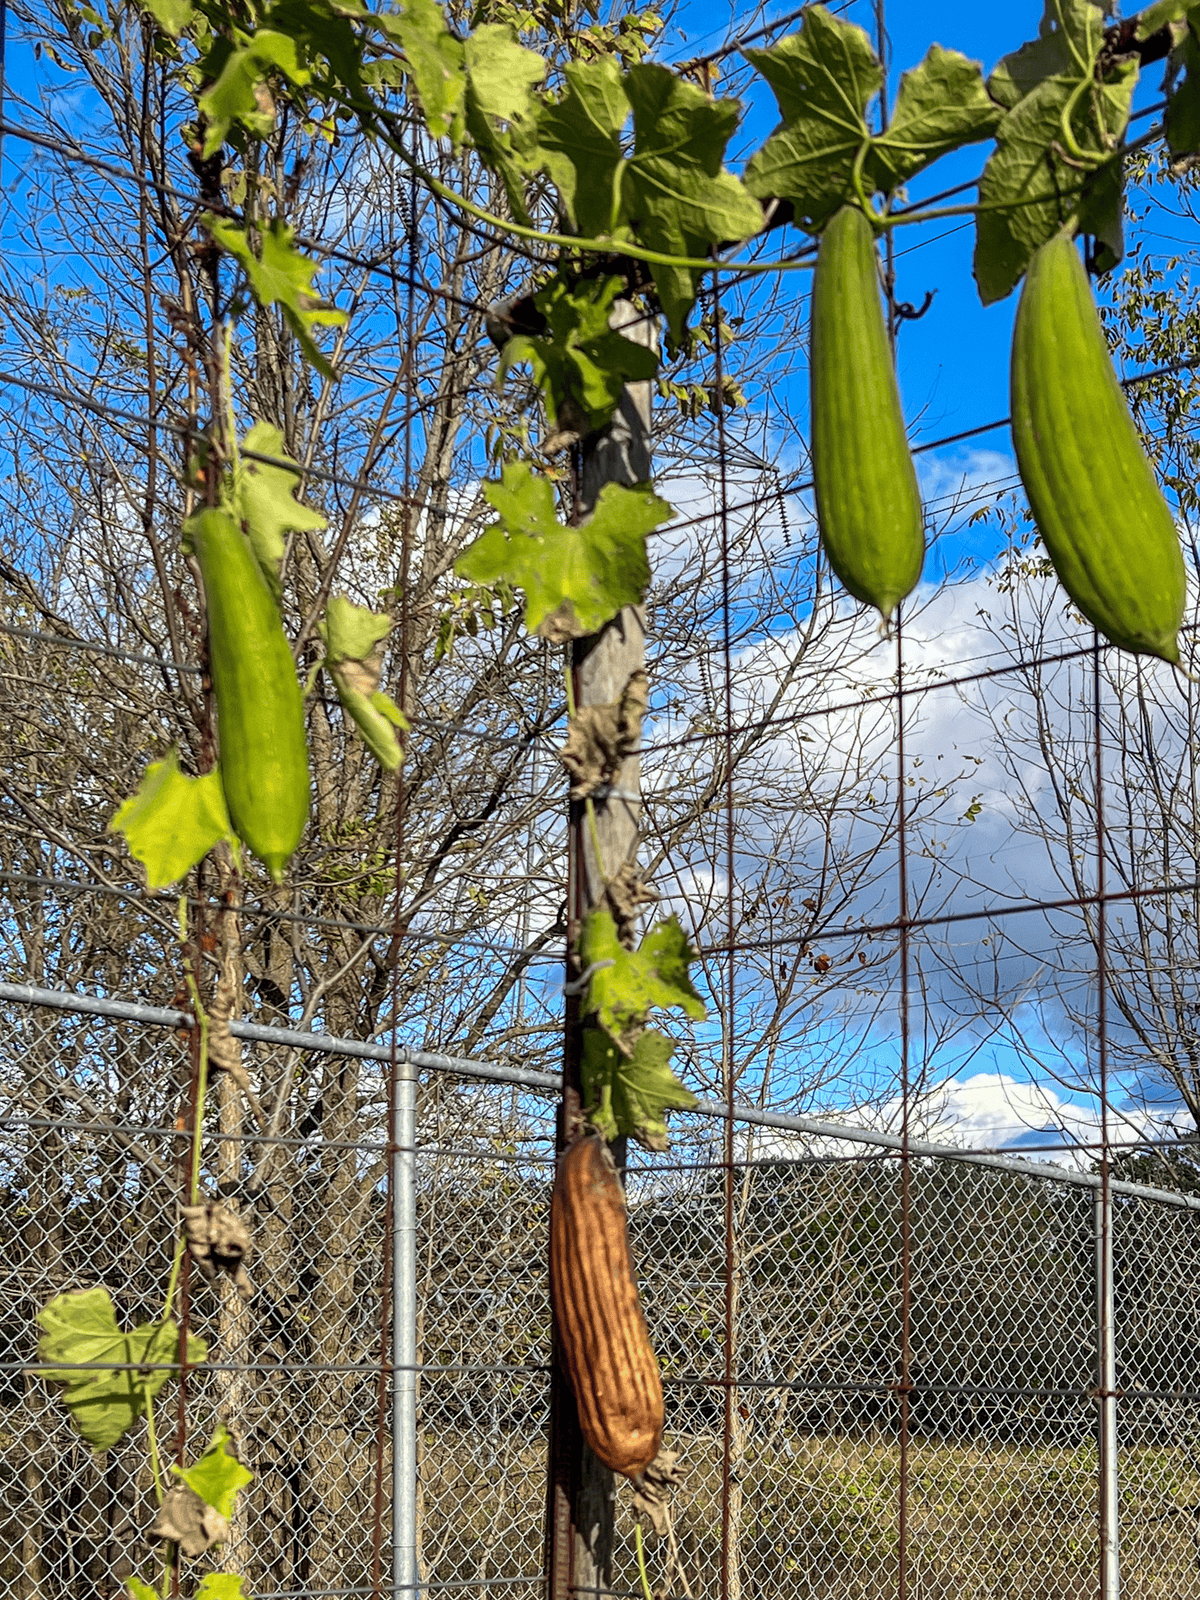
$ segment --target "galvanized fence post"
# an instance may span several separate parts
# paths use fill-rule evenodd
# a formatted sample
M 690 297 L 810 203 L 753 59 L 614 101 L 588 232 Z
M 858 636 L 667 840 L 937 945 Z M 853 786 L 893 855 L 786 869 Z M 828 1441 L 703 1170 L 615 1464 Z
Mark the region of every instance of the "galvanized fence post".
M 1120 1567 L 1118 1506 L 1119 1502 L 1113 1260 L 1112 1195 L 1107 1180 L 1095 1191 L 1094 1218 L 1098 1416 L 1099 1528 L 1100 1536 L 1100 1600 L 1119 1600 Z
M 416 1068 L 405 1053 L 397 1058 L 394 1091 L 395 1147 L 393 1153 L 393 1340 L 392 1435 L 393 1462 L 392 1553 L 393 1590 L 397 1596 L 415 1596 L 418 1584 L 416 1505 L 417 1473 L 417 1384 L 416 1095 Z

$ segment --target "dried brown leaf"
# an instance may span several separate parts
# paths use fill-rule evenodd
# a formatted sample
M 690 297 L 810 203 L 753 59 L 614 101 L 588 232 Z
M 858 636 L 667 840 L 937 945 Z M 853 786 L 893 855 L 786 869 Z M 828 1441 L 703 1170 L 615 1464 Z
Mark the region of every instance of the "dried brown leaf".
M 230 1536 L 230 1523 L 216 1509 L 209 1505 L 188 1485 L 180 1483 L 171 1487 L 164 1496 L 155 1520 L 148 1532 L 149 1539 L 177 1543 L 184 1555 L 195 1558 L 202 1555 L 214 1544 L 225 1541 Z

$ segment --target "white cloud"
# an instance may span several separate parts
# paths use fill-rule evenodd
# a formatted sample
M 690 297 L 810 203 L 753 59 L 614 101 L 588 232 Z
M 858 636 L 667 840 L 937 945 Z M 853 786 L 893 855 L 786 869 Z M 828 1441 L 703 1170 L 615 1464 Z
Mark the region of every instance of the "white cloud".
M 1052 1084 L 1030 1082 L 1005 1073 L 983 1072 L 946 1082 L 917 1102 L 914 1119 L 923 1138 L 973 1148 L 1011 1148 L 1022 1144 L 1089 1143 L 1099 1138 L 1100 1120 L 1098 1104 L 1069 1099 Z

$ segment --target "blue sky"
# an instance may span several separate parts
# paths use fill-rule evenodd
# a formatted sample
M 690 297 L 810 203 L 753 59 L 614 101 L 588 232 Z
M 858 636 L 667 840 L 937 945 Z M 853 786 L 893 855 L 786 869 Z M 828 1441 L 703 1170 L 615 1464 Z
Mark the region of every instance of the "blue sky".
M 933 303 L 921 321 L 905 323 L 898 344 L 898 367 L 905 408 L 914 442 L 944 437 L 1006 416 L 1008 409 L 1008 365 L 1012 326 L 1019 290 L 995 305 L 981 306 L 971 273 L 975 226 L 970 218 L 955 218 L 896 233 L 897 299 L 920 306 L 927 291 L 935 291 Z M 886 13 L 891 49 L 890 95 L 893 100 L 902 72 L 918 63 L 933 42 L 963 52 L 990 72 L 1002 56 L 1037 35 L 1043 0 L 1016 0 L 1004 6 L 960 6 L 945 1 L 887 0 Z M 678 59 L 716 48 L 746 28 L 747 7 L 691 0 L 675 17 L 687 36 L 667 35 L 657 52 L 665 59 Z M 770 131 L 778 115 L 773 98 L 763 82 L 738 74 L 736 57 L 724 64 L 743 99 L 744 149 L 753 150 Z M 987 143 L 967 148 L 940 161 L 912 183 L 910 198 L 936 193 L 977 176 L 992 146 Z M 1012 458 L 1008 430 L 999 429 L 942 453 L 942 467 L 973 467 L 978 452 Z M 956 554 L 991 555 L 995 534 L 984 527 L 958 535 Z M 1162 64 L 1154 64 L 1141 75 L 1134 111 L 1161 99 Z M 832 8 L 875 35 L 875 7 L 871 0 L 855 0 Z M 795 9 L 784 2 L 753 12 L 755 26 Z M 974 197 L 968 192 L 951 203 L 967 203 Z M 801 235 L 790 231 L 789 243 L 799 243 Z
M 980 305 L 971 274 L 974 225 L 966 217 L 922 228 L 901 230 L 897 242 L 898 298 L 919 304 L 928 289 L 937 293 L 927 316 L 904 327 L 899 344 L 900 374 L 906 409 L 917 440 L 952 433 L 1004 416 L 1007 411 L 1008 350 L 1017 296 L 987 308 Z M 887 9 L 893 60 L 892 95 L 903 70 L 917 63 L 932 42 L 959 49 L 991 70 L 1000 56 L 1036 34 L 1041 0 L 1023 0 L 1000 8 L 892 0 Z M 998 1037 L 977 1055 L 964 1046 L 960 1063 L 948 1049 L 940 1075 L 948 1080 L 977 1079 L 974 1098 L 955 1102 L 953 1115 L 982 1139 L 981 1106 L 991 1107 L 993 1129 L 1003 1125 L 1004 1079 L 1027 1083 L 1029 1066 Z M 738 27 L 729 7 L 694 0 L 680 13 L 687 36 L 665 39 L 659 55 L 674 60 L 720 45 Z M 949 481 L 956 467 L 973 471 L 986 459 L 988 477 L 1011 466 L 1011 449 L 1006 429 L 984 435 L 976 444 L 943 451 L 939 462 L 926 464 Z M 913 196 L 941 190 L 978 174 L 989 146 L 975 146 L 941 162 L 913 187 Z M 775 107 L 769 91 L 759 82 L 746 108 L 747 150 L 761 142 L 775 121 Z M 950 555 L 952 564 L 978 540 L 977 555 L 990 556 L 996 532 L 985 527 L 955 534 Z M 26 86 L 43 71 L 16 51 L 9 60 L 13 83 Z M 1158 98 L 1161 68 L 1152 67 L 1139 88 L 1139 106 Z M 843 13 L 872 30 L 874 7 L 865 0 L 855 0 Z M 5 181 L 10 184 L 23 146 L 6 150 Z M 807 295 L 808 275 L 794 274 L 795 293 Z M 1031 1017 L 1028 1031 L 1038 1034 L 1043 1018 Z M 792 9 L 785 3 L 771 7 L 768 16 Z M 804 396 L 798 393 L 796 410 L 804 413 Z M 797 388 L 805 387 L 802 362 Z M 982 825 L 974 837 L 986 837 Z
M 937 294 L 923 319 L 903 326 L 897 358 L 905 408 L 914 440 L 942 437 L 1007 415 L 1009 346 L 1018 293 L 995 305 L 982 307 L 971 275 L 974 223 L 967 217 L 897 233 L 897 298 L 919 305 L 929 289 Z M 1037 1062 L 1078 1055 L 1076 1047 L 1054 1017 L 1054 1008 L 1035 1001 L 1007 1028 L 982 1042 L 977 1035 L 939 1050 L 932 1077 L 948 1085 L 942 1125 L 973 1141 L 1023 1142 L 1019 1127 L 1060 1122 L 1090 1138 L 1097 1109 L 1087 1096 L 1068 1094 L 1038 1070 Z M 1001 57 L 1037 34 L 1043 0 L 1020 0 L 1002 7 L 888 0 L 887 19 L 892 51 L 891 96 L 904 70 L 917 64 L 932 43 L 960 50 L 990 71 Z M 1045 891 L 1034 845 L 1020 846 L 990 806 L 966 851 L 977 854 L 981 881 L 995 882 L 1001 867 L 1028 881 L 1032 897 Z M 1001 428 L 923 461 L 929 480 L 951 483 L 956 469 L 989 479 L 1015 469 L 1008 430 Z M 745 28 L 746 9 L 693 2 L 679 14 L 687 39 L 665 39 L 659 56 L 675 60 L 714 49 Z M 911 185 L 910 198 L 937 192 L 977 176 L 991 148 L 985 143 L 946 158 Z M 954 532 L 939 553 L 951 569 L 968 555 L 986 564 L 997 551 L 998 527 L 986 523 Z M 730 77 L 744 97 L 747 149 L 758 145 L 776 120 L 773 98 L 761 83 L 746 87 L 729 62 Z M 1142 74 L 1134 111 L 1161 98 L 1162 66 L 1156 64 Z M 836 10 L 874 34 L 874 5 L 857 0 Z M 875 1047 L 883 1072 L 896 1047 L 885 1028 Z M 755 14 L 755 25 L 792 10 L 785 2 Z M 796 380 L 795 412 L 805 414 L 804 378 Z M 962 934 L 962 956 L 972 959 L 976 934 Z M 1078 1059 L 1061 1067 L 1071 1077 L 1083 1065 Z M 1023 1049 L 1013 1043 L 1016 1032 L 1023 1034 Z
M 1008 347 L 1016 297 L 986 309 L 980 305 L 971 276 L 973 226 L 967 218 L 920 230 L 922 236 L 898 238 L 897 296 L 919 306 L 927 289 L 937 289 L 933 306 L 922 321 L 904 328 L 900 344 L 900 375 L 909 416 L 922 415 L 921 432 L 936 438 L 1006 414 Z M 886 11 L 893 58 L 892 97 L 902 71 L 917 64 L 932 42 L 964 52 L 990 71 L 1000 57 L 1036 34 L 1042 10 L 1041 0 L 1017 0 L 1002 7 L 890 1 Z M 667 39 L 661 53 L 666 58 L 717 48 L 730 34 L 730 7 L 694 0 L 678 14 L 687 34 L 686 42 Z M 914 185 L 913 196 L 947 188 L 979 173 L 988 147 L 975 146 L 939 162 L 927 178 Z M 768 133 L 776 116 L 770 91 L 759 85 L 746 112 L 747 125 L 758 138 Z M 841 14 L 874 32 L 874 6 L 867 0 L 856 0 Z M 765 18 L 787 15 L 795 8 L 784 3 L 770 7 Z M 1004 435 L 986 440 L 994 446 Z

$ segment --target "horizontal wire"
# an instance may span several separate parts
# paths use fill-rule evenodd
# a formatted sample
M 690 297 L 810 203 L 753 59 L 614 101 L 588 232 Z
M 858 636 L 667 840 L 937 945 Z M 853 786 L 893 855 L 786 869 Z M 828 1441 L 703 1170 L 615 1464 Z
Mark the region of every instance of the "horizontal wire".
M 415 1582 L 397 1582 L 389 1579 L 384 1587 L 388 1595 L 415 1590 L 421 1593 L 428 1591 L 448 1591 L 466 1589 L 486 1589 L 501 1586 L 540 1584 L 544 1582 L 544 1575 L 539 1574 L 513 1577 L 488 1576 L 483 1578 L 438 1581 L 422 1579 Z M 311 1600 L 311 1597 L 372 1596 L 377 1600 L 382 1591 L 378 1584 L 347 1588 L 315 1588 L 306 1584 L 303 1588 L 274 1590 L 255 1589 L 253 1600 Z M 615 1592 L 607 1589 L 599 1592 L 606 1597 L 612 1596 Z M 596 1592 L 590 1585 L 586 1593 L 595 1596 Z
M 0 883 L 19 883 L 34 887 L 49 887 L 75 893 L 91 893 L 126 899 L 133 902 L 177 906 L 180 896 L 171 893 L 103 884 L 92 884 L 50 876 L 0 871 Z M 406 931 L 406 941 L 462 948 L 473 948 L 501 956 L 523 957 L 561 964 L 561 955 L 547 956 L 540 947 L 523 946 L 456 932 L 436 933 L 416 929 Z M 391 922 L 371 923 L 259 907 L 243 906 L 242 913 L 265 923 L 280 921 L 315 927 L 336 928 L 364 934 L 391 935 Z M 195 896 L 187 896 L 188 906 L 219 913 L 222 904 Z
M 1200 890 L 1200 879 L 1187 879 L 1175 884 L 1161 884 L 994 905 L 976 909 L 900 919 L 831 928 L 736 942 L 731 949 L 737 955 L 845 939 L 857 941 L 898 933 L 903 925 L 911 931 L 926 931 L 973 922 L 1145 900 L 1164 899 L 1180 894 L 1193 895 Z M 178 904 L 178 896 L 107 885 L 93 885 L 72 880 L 0 871 L 0 881 L 63 889 L 68 892 L 112 895 L 135 902 Z M 407 939 L 457 948 L 479 948 L 496 955 L 523 957 L 558 966 L 562 955 L 546 954 L 542 948 L 521 947 L 461 934 L 433 934 L 415 930 L 405 935 Z M 245 911 L 263 922 L 288 921 L 316 927 L 333 927 L 382 936 L 390 932 L 390 925 L 249 908 Z M 731 946 L 718 942 L 697 947 L 700 957 L 728 954 Z M 188 896 L 189 906 L 217 911 L 220 904 Z
M 558 1157 L 551 1151 L 543 1155 L 530 1150 L 497 1150 L 466 1145 L 391 1144 L 361 1140 L 330 1140 L 316 1132 L 306 1136 L 266 1136 L 255 1132 L 227 1133 L 216 1131 L 209 1136 L 211 1143 L 282 1146 L 315 1154 L 334 1149 L 357 1151 L 368 1155 L 409 1154 L 419 1158 L 448 1157 L 477 1163 L 537 1167 L 553 1165 Z M 1035 1154 L 1059 1155 L 1107 1150 L 1131 1154 L 1200 1145 L 1200 1136 L 1193 1134 L 1158 1138 L 1133 1137 L 1114 1140 L 1065 1140 L 1044 1144 L 1000 1144 L 952 1146 L 953 1155 L 923 1156 L 919 1160 L 959 1161 L 972 1156 L 1024 1157 Z M 93 1133 L 132 1139 L 160 1138 L 189 1143 L 193 1133 L 172 1126 L 128 1125 L 115 1122 L 18 1116 L 0 1113 L 0 1127 L 75 1133 Z M 814 1165 L 838 1168 L 903 1159 L 903 1151 L 878 1146 L 865 1153 L 819 1151 L 800 1153 L 782 1149 L 757 1157 L 737 1156 L 732 1164 L 738 1172 L 793 1167 L 802 1170 Z M 664 1172 L 690 1173 L 727 1171 L 725 1159 L 642 1161 L 635 1156 L 625 1167 L 628 1179 L 653 1178 Z M 528 1129 L 506 1136 L 532 1144 L 552 1144 L 555 1136 L 547 1113 L 547 1126 L 540 1132 Z M 655 1196 L 642 1202 L 635 1195 L 630 1202 L 633 1214 L 660 1201 L 670 1202 L 680 1196 Z M 838 1141 L 838 1134 L 830 1131 L 794 1135 L 826 1143 Z M 947 1085 L 943 1084 L 927 1091 L 931 1099 Z M 735 1124 L 758 1127 L 735 1116 Z M 677 1125 L 672 1131 L 677 1145 L 681 1136 Z M 501 1080 L 496 1087 L 505 1091 L 511 1086 Z M 1007 1177 L 1023 1177 L 1023 1173 L 1005 1173 Z M 787 1131 L 768 1128 L 763 1132 Z
M 805 935 L 782 935 L 764 940 L 714 944 L 701 947 L 696 954 L 711 955 L 734 954 L 788 947 L 797 943 L 814 944 L 842 938 L 857 940 L 898 933 L 905 928 L 910 932 L 941 928 L 982 920 L 1002 920 L 1007 917 L 1111 905 L 1149 899 L 1166 898 L 1176 894 L 1194 895 L 1200 888 L 1200 880 L 1187 880 L 1178 884 L 1156 885 L 1082 894 L 1035 901 L 1020 901 L 1007 905 L 994 905 L 977 910 L 939 913 L 933 916 L 900 918 L 885 922 L 835 928 Z
M 76 392 L 0 370 L 0 384 L 8 385 L 74 406 L 106 419 L 125 422 L 131 425 L 169 433 L 179 438 L 204 440 L 208 437 L 205 427 L 167 419 L 157 419 L 141 413 L 134 413 Z M 294 461 L 249 449 L 239 446 L 240 457 L 284 469 L 299 478 L 311 478 L 330 485 L 369 494 L 396 503 L 408 504 L 408 497 L 402 493 L 377 486 L 362 478 L 351 478 L 313 466 L 301 466 Z
M 1005 917 L 1085 908 L 1144 899 L 1167 898 L 1176 894 L 1194 895 L 1200 887 L 1200 880 L 1189 880 L 1175 885 L 1160 885 L 1062 897 L 1051 900 L 1017 902 L 1007 906 L 991 906 L 980 910 L 940 913 L 934 916 L 909 918 L 906 925 L 910 932 L 933 929 L 982 920 L 1001 920 Z M 791 947 L 797 943 L 816 944 L 835 939 L 861 940 L 899 933 L 904 923 L 896 919 L 888 922 L 834 928 L 804 935 L 782 935 L 762 940 L 738 942 L 731 947 L 735 954 Z M 731 953 L 728 944 L 715 943 L 697 950 L 698 955 L 718 955 Z
M 186 1366 L 190 1378 L 212 1373 L 272 1374 L 276 1372 L 357 1375 L 365 1377 L 408 1372 L 429 1376 L 468 1375 L 550 1375 L 552 1363 L 376 1363 L 359 1365 L 274 1361 L 239 1363 L 206 1361 Z M 992 1396 L 1012 1399 L 1077 1400 L 1094 1402 L 1110 1394 L 1124 1402 L 1171 1402 L 1200 1403 L 1200 1390 L 1139 1388 L 1102 1391 L 1094 1386 L 1009 1386 L 971 1382 L 947 1383 L 917 1381 L 904 1386 L 909 1395 Z M 663 1372 L 662 1382 L 674 1388 L 723 1388 L 810 1393 L 898 1394 L 901 1385 L 881 1379 L 873 1381 L 833 1381 L 816 1379 L 752 1378 L 743 1373 L 730 1376 Z M 16 1372 L 39 1377 L 55 1371 L 88 1372 L 179 1372 L 181 1363 L 157 1363 L 0 1361 L 0 1372 Z
M 90 651 L 128 662 L 198 674 L 205 670 L 197 664 L 176 662 L 163 657 L 148 656 L 122 650 L 104 643 L 68 635 L 62 635 L 0 623 L 0 634 L 57 647 Z M 565 706 L 545 724 L 532 727 L 522 733 L 502 735 L 464 727 L 458 723 L 414 713 L 408 717 L 412 725 L 440 733 L 487 742 L 497 749 L 513 747 L 527 743 L 553 731 L 565 712 Z M 330 707 L 338 706 L 341 702 L 329 697 L 311 697 Z
M 823 717 L 892 704 L 944 689 L 957 688 L 1039 668 L 1093 657 L 1093 645 L 1039 656 L 1028 656 L 968 674 L 890 689 L 880 693 L 791 713 L 777 714 L 736 725 L 732 731 L 737 736 L 778 728 L 785 728 Z M 703 731 L 661 740 L 650 740 L 639 748 L 643 755 L 705 743 L 724 735 L 720 732 Z M 1195 634 L 1200 628 L 1200 621 L 1182 624 L 1179 634 Z M 1105 641 L 1100 648 L 1105 652 L 1121 649 Z M 649 791 L 648 798 L 653 798 L 654 791 Z
M 927 453 L 1011 425 L 1011 415 L 992 420 L 934 440 L 909 444 L 910 455 Z M 784 496 L 796 495 L 815 488 L 814 479 L 802 479 L 796 474 L 770 491 L 741 502 L 732 503 L 727 509 L 729 514 L 735 514 L 777 501 Z M 1200 367 L 1200 356 L 1177 360 L 1160 367 L 1119 379 L 1121 387 L 1127 389 L 1139 384 Z M 656 530 L 653 536 L 660 538 L 670 533 L 711 520 L 718 513 L 710 510 L 686 519 L 675 521 Z
M 221 202 L 202 200 L 197 194 L 179 190 L 171 185 L 114 164 L 55 138 L 0 119 L 0 136 L 8 135 L 62 155 L 70 161 L 93 169 L 143 190 L 180 201 L 192 209 L 203 209 L 230 221 L 246 224 L 247 220 L 242 212 Z M 401 272 L 375 257 L 342 250 L 306 235 L 296 234 L 294 244 L 343 264 L 381 276 L 397 287 L 415 287 L 432 296 L 467 311 L 486 315 L 490 308 L 485 302 L 465 298 L 431 283 L 421 275 Z M 389 247 L 389 252 L 406 248 L 402 242 Z
M 952 1145 L 902 1138 L 890 1132 L 763 1109 L 750 1104 L 696 1098 L 689 1110 L 698 1116 L 901 1151 L 906 1155 L 945 1159 L 1083 1188 L 1096 1188 L 1106 1181 L 1110 1192 L 1131 1195 L 1189 1210 L 1200 1210 L 1200 1198 L 1123 1179 L 1103 1179 L 1096 1174 L 1027 1159 L 1018 1150 L 986 1155 L 971 1155 Z M 189 1026 L 192 1019 L 182 1012 L 73 993 L 2 982 L 0 996 L 14 1003 L 171 1028 Z M 513 1084 L 554 1095 L 561 1091 L 561 1075 L 415 1051 L 404 1046 L 405 1058 L 421 1069 L 470 1079 Z M 389 1059 L 389 1048 L 330 1035 L 301 1034 L 285 1029 L 238 1021 L 230 1024 L 235 1037 L 291 1046 L 299 1050 L 348 1055 L 371 1060 Z
M 0 622 L 0 634 L 33 642 L 43 643 L 65 648 L 73 648 L 133 663 L 191 673 L 199 673 L 203 670 L 198 664 L 181 663 L 159 656 L 151 656 L 129 652 L 98 641 L 70 636 L 52 634 Z
M 373 1377 L 380 1373 L 417 1372 L 429 1375 L 526 1373 L 535 1375 L 550 1372 L 550 1363 L 490 1363 L 402 1364 L 371 1362 L 338 1364 L 301 1361 L 216 1362 L 205 1359 L 202 1363 L 187 1363 L 188 1377 L 212 1373 L 301 1373 L 356 1374 L 363 1377 Z M 181 1363 L 53 1362 L 40 1361 L 0 1361 L 0 1371 L 21 1371 L 40 1376 L 47 1370 L 135 1372 L 179 1372 Z M 192 1328 L 202 1319 L 193 1319 Z
M 1072 1399 L 1094 1402 L 1111 1395 L 1127 1403 L 1134 1401 L 1182 1401 L 1193 1404 L 1200 1402 L 1200 1390 L 1178 1389 L 1120 1389 L 1105 1392 L 1096 1387 L 1069 1386 L 1036 1388 L 987 1384 L 919 1382 L 914 1381 L 902 1387 L 909 1394 L 996 1396 L 1014 1399 Z M 901 1384 L 880 1379 L 874 1382 L 826 1381 L 811 1379 L 752 1379 L 743 1375 L 734 1377 L 694 1375 L 677 1377 L 663 1373 L 663 1383 L 689 1387 L 723 1388 L 727 1386 L 751 1390 L 878 1394 L 900 1395 Z
M 370 1155 L 390 1153 L 412 1155 L 416 1157 L 451 1156 L 464 1160 L 539 1165 L 554 1161 L 554 1156 L 518 1151 L 495 1151 L 467 1146 L 426 1145 L 357 1140 L 328 1140 L 318 1132 L 305 1136 L 266 1135 L 255 1132 L 228 1133 L 217 1130 L 210 1135 L 210 1142 L 225 1145 L 251 1144 L 288 1147 L 317 1154 L 324 1150 L 339 1149 L 357 1151 Z M 157 1137 L 191 1143 L 192 1131 L 168 1126 L 134 1126 L 110 1122 L 89 1122 L 77 1120 L 14 1116 L 0 1113 L 0 1126 L 11 1128 L 40 1128 L 48 1131 L 104 1133 L 129 1138 Z M 509 1133 L 508 1138 L 540 1143 L 553 1143 L 553 1128 L 548 1125 L 544 1132 Z M 494 1087 L 505 1091 L 512 1086 L 500 1080 Z

